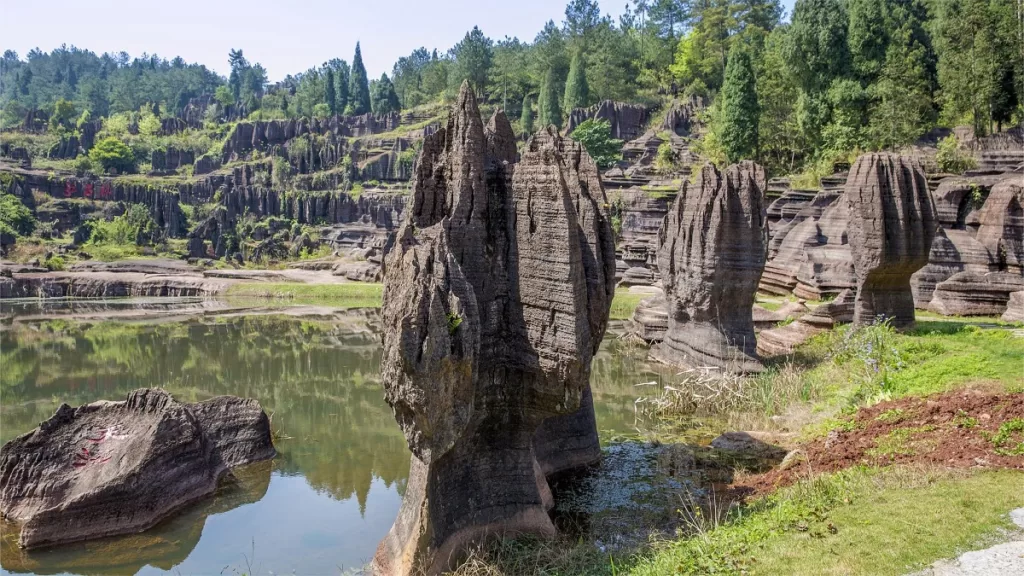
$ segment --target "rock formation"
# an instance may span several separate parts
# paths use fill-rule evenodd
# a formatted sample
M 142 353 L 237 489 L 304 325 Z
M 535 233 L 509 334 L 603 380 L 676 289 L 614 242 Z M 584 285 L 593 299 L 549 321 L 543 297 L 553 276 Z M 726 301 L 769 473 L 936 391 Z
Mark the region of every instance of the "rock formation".
M 1010 294 L 1010 296 L 1007 307 L 1001 318 L 1003 321 L 1012 322 L 1024 322 L 1024 291 L 1018 291 Z
M 766 184 L 764 169 L 751 162 L 744 162 L 722 171 L 709 164 L 703 167 L 695 183 L 685 183 L 665 221 L 659 239 L 658 260 L 668 304 L 669 325 L 663 343 L 652 351 L 656 358 L 670 364 L 696 366 L 714 366 L 737 372 L 756 372 L 762 368 L 757 356 L 752 311 L 755 295 L 765 262 L 767 239 L 767 225 L 763 192 Z
M 499 145 L 513 137 L 503 114 L 491 120 L 495 131 L 486 136 L 472 91 L 464 84 L 446 126 L 425 139 L 418 159 L 410 209 L 386 260 L 382 319 L 393 328 L 385 333 L 381 369 L 386 397 L 413 453 L 408 484 L 397 520 L 375 555 L 374 567 L 380 574 L 435 574 L 448 569 L 468 545 L 490 535 L 529 533 L 550 536 L 556 531 L 546 512 L 552 499 L 544 474 L 576 462 L 590 451 L 596 438 L 592 410 L 587 414 L 590 363 L 606 327 L 614 285 L 614 251 L 605 195 L 595 165 L 579 145 L 548 130 L 539 131 L 527 144 L 518 164 L 510 147 Z M 537 434 L 545 419 L 560 418 Z
M 574 129 L 583 122 L 591 119 L 609 121 L 611 137 L 617 139 L 625 141 L 633 140 L 641 135 L 648 119 L 649 110 L 644 106 L 606 100 L 587 108 L 577 108 L 572 110 L 569 116 L 565 132 L 570 135 Z
M 993 187 L 978 216 L 979 227 L 976 239 L 988 249 L 994 258 L 996 269 L 1024 276 L 1024 177 L 1017 175 L 1001 181 Z
M 911 275 L 927 264 L 931 245 L 938 225 L 934 206 L 922 168 L 918 163 L 890 154 L 873 153 L 860 156 L 851 169 L 845 192 L 850 211 L 848 232 L 857 276 L 857 296 L 854 322 L 858 324 L 872 323 L 877 318 L 891 318 L 895 326 L 906 326 L 914 322 L 914 305 L 910 282 Z
M 789 324 L 761 331 L 758 337 L 757 347 L 758 353 L 765 357 L 770 357 L 789 354 L 798 346 L 817 334 L 835 327 L 843 323 L 849 323 L 853 320 L 855 295 L 852 290 L 843 290 L 834 300 L 820 305 Z
M 980 273 L 968 272 L 961 272 L 936 285 L 929 309 L 940 314 L 958 316 L 999 316 L 1007 310 L 1011 294 L 1024 289 L 1024 276 L 1015 273 L 999 272 Z
M 142 389 L 131 392 L 124 402 L 100 401 L 74 409 L 65 404 L 35 430 L 10 441 L 0 449 L 0 509 L 5 517 L 21 523 L 20 546 L 30 548 L 143 531 L 183 507 L 213 493 L 219 480 L 231 467 L 271 458 L 276 454 L 271 441 L 269 420 L 257 401 L 230 397 L 220 397 L 194 404 L 179 403 L 161 389 Z
M 799 212 L 788 221 L 780 222 L 769 243 L 768 256 L 771 260 L 767 262 L 760 283 L 760 290 L 767 292 L 782 295 L 790 294 L 797 286 L 797 277 L 807 259 L 807 250 L 828 242 L 835 236 L 835 232 L 829 224 L 824 231 L 820 222 L 826 210 L 843 197 L 839 193 L 822 191 L 815 195 L 813 199 L 802 207 Z M 836 243 L 841 244 L 845 230 Z

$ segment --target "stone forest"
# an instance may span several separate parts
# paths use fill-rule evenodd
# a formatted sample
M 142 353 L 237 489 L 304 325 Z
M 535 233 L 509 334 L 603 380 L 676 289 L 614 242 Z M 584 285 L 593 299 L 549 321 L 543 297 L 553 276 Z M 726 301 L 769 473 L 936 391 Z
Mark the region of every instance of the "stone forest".
M 1024 575 L 1024 4 L 1019 0 L 632 0 L 624 8 L 573 0 L 563 9 L 527 0 L 492 40 L 476 25 L 447 51 L 415 47 L 431 23 L 402 39 L 405 14 L 394 16 L 395 39 L 309 40 L 336 55 L 355 44 L 355 53 L 291 75 L 231 48 L 225 67 L 66 46 L 55 23 L 51 50 L 4 51 L 0 72 L 0 574 L 323 574 L 395 576 L 774 575 Z M 377 54 L 396 47 L 403 55 L 376 80 Z M 510 35 L 521 19 L 540 32 L 524 41 Z M 305 58 L 309 47 L 281 46 Z

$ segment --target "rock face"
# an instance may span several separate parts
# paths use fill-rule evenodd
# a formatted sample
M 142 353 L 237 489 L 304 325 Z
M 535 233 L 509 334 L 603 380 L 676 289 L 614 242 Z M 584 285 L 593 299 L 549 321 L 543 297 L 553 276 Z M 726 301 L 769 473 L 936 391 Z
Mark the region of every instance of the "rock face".
M 938 224 L 935 209 L 922 168 L 918 163 L 890 154 L 866 154 L 859 157 L 851 169 L 845 192 L 850 214 L 848 232 L 857 278 L 857 295 L 854 324 L 868 324 L 881 317 L 890 318 L 896 326 L 906 326 L 914 322 L 914 305 L 910 282 L 911 275 L 926 265 Z
M 489 535 L 528 533 L 550 536 L 556 531 L 545 510 L 552 504 L 544 473 L 565 467 L 591 452 L 596 438 L 592 406 L 588 407 L 590 363 L 605 331 L 614 287 L 614 251 L 605 195 L 594 164 L 579 145 L 545 129 L 531 139 L 517 164 L 510 148 L 492 145 L 512 136 L 501 116 L 491 121 L 497 132 L 486 136 L 472 91 L 464 84 L 446 126 L 425 139 L 418 163 L 409 212 L 386 259 L 383 319 L 392 329 L 385 333 L 381 368 L 386 397 L 413 453 L 409 481 L 397 520 L 375 555 L 373 568 L 382 574 L 437 574 L 449 568 L 466 546 Z M 537 432 L 546 418 L 558 419 Z
M 566 134 L 571 134 L 576 127 L 583 122 L 591 119 L 609 121 L 612 138 L 627 141 L 635 139 L 641 135 L 649 117 L 649 111 L 642 105 L 623 103 L 606 100 L 587 108 L 578 108 L 571 111 L 566 128 Z
M 161 389 L 142 389 L 131 392 L 124 402 L 100 401 L 74 409 L 65 404 L 38 428 L 5 444 L 0 452 L 0 509 L 5 517 L 22 523 L 19 545 L 30 548 L 143 531 L 183 507 L 214 492 L 218 482 L 230 467 L 271 458 L 276 454 L 270 438 L 269 420 L 257 401 L 224 396 L 195 404 L 179 403 Z
M 988 249 L 994 258 L 997 270 L 1024 275 L 1024 177 L 1017 175 L 1004 180 L 993 187 L 978 216 L 979 225 L 977 240 Z
M 757 356 L 752 311 L 758 285 L 765 263 L 767 240 L 767 224 L 764 199 L 765 175 L 763 168 L 750 162 L 731 166 L 723 173 L 710 164 L 703 166 L 695 184 L 685 183 L 665 221 L 659 239 L 658 261 L 667 300 L 669 325 L 663 343 L 653 350 L 654 357 L 669 364 L 696 366 L 714 366 L 737 372 L 756 372 L 762 368 Z
M 844 290 L 833 300 L 817 307 L 790 324 L 761 331 L 758 338 L 757 347 L 758 353 L 766 357 L 778 356 L 792 353 L 796 347 L 815 335 L 843 323 L 852 322 L 854 311 L 855 296 L 853 290 Z
M 966 316 L 1002 315 L 1008 308 L 1011 293 L 1024 290 L 1024 275 L 1002 272 L 979 273 L 961 272 L 936 285 L 929 309 L 943 315 Z
M 1001 318 L 1003 321 L 1012 322 L 1024 322 L 1024 291 L 1019 291 L 1011 293 L 1006 310 Z

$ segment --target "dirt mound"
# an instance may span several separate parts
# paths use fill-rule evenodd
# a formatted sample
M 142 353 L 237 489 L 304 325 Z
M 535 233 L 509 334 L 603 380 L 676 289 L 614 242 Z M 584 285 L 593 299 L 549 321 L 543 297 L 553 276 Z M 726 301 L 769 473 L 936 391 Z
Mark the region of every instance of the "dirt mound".
M 962 468 L 1005 468 L 1024 469 L 1024 393 L 996 394 L 969 390 L 952 392 L 924 398 L 908 398 L 882 403 L 860 410 L 825 437 L 804 445 L 776 470 L 751 478 L 737 489 L 756 493 L 765 493 L 808 476 L 835 471 L 859 465 L 883 466 L 897 463 Z

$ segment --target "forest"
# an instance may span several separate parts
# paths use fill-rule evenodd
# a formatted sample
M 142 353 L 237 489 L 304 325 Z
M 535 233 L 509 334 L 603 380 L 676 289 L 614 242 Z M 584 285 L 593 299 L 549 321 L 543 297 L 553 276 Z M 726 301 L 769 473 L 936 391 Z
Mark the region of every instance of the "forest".
M 484 102 L 504 108 L 518 131 L 527 132 L 541 125 L 562 126 L 569 111 L 607 99 L 656 105 L 668 97 L 698 96 L 711 103 L 706 113 L 707 131 L 698 151 L 714 160 L 757 159 L 777 175 L 809 170 L 866 150 L 894 149 L 917 141 L 937 126 L 971 125 L 980 136 L 1024 120 L 1024 17 L 1016 0 L 797 0 L 792 14 L 785 14 L 779 0 L 632 0 L 618 20 L 602 14 L 596 0 L 571 0 L 561 23 L 547 22 L 533 39 L 491 38 L 476 26 L 449 50 L 418 48 L 396 61 L 390 74 L 368 79 L 358 44 L 350 62 L 337 58 L 269 84 L 265 67 L 248 61 L 240 49 L 229 52 L 230 76 L 225 79 L 203 65 L 147 54 L 133 58 L 125 53 L 97 55 L 89 50 L 63 46 L 47 54 L 35 48 L 24 57 L 8 49 L 0 62 L 0 101 L 3 128 L 20 125 L 31 110 L 46 110 L 52 126 L 73 130 L 76 123 L 103 118 L 116 125 L 118 115 L 169 117 L 182 113 L 192 98 L 212 95 L 218 105 L 207 109 L 211 122 L 218 117 L 264 119 L 385 113 L 452 99 L 462 81 L 467 79 Z

